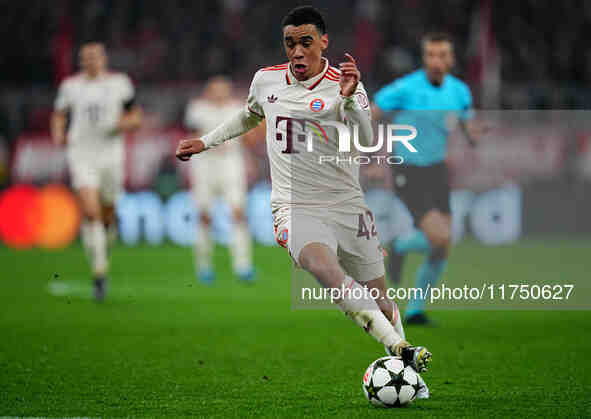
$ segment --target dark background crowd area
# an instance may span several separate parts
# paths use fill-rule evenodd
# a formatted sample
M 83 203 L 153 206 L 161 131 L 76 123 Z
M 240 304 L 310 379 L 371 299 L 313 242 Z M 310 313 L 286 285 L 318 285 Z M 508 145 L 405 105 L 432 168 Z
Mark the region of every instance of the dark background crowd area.
M 331 44 L 327 55 L 333 63 L 338 62 L 344 52 L 351 52 L 358 60 L 366 86 L 371 94 L 382 85 L 420 66 L 420 38 L 427 31 L 446 31 L 454 37 L 458 63 L 454 72 L 471 86 L 477 106 L 487 109 L 587 109 L 590 103 L 591 49 L 587 36 L 591 28 L 591 2 L 580 0 L 557 2 L 546 0 L 448 0 L 440 2 L 425 0 L 339 0 L 283 2 L 244 0 L 204 1 L 180 0 L 159 1 L 139 0 L 31 0 L 18 2 L 1 0 L 0 26 L 3 32 L 0 59 L 0 130 L 8 143 L 24 130 L 44 130 L 59 80 L 77 71 L 77 52 L 83 41 L 98 40 L 106 43 L 112 67 L 130 74 L 149 108 L 167 125 L 180 125 L 187 96 L 198 93 L 202 82 L 212 75 L 221 73 L 231 76 L 243 93 L 255 71 L 260 67 L 285 62 L 281 41 L 281 19 L 293 6 L 311 3 L 325 14 Z M 483 100 L 479 92 L 489 73 L 483 72 L 483 64 L 500 79 L 498 97 L 492 101 Z M 493 70 L 489 51 L 484 59 L 482 50 L 493 43 L 496 50 Z M 488 46 L 483 46 L 476 33 L 488 30 Z M 478 16 L 488 9 L 487 17 Z

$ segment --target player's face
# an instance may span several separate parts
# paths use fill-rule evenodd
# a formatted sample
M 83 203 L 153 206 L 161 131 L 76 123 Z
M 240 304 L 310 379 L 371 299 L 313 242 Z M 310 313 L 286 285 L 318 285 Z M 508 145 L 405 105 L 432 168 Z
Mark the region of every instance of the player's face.
M 216 78 L 209 83 L 206 89 L 206 96 L 211 100 L 215 102 L 223 102 L 228 100 L 231 96 L 232 88 L 230 82 L 224 79 Z
M 445 75 L 450 71 L 454 64 L 454 57 L 451 43 L 446 41 L 438 41 L 436 42 L 426 42 L 423 46 L 423 61 L 429 80 L 434 83 L 441 84 Z
M 283 42 L 287 57 L 290 62 L 292 71 L 298 80 L 306 80 L 320 73 L 323 67 L 322 58 L 322 54 L 328 45 L 328 38 L 326 34 L 320 36 L 314 24 L 306 24 L 298 26 L 290 25 L 284 27 L 283 32 L 284 37 Z
M 95 76 L 104 70 L 106 63 L 106 55 L 103 46 L 100 44 L 88 44 L 83 47 L 80 52 L 80 65 L 84 72 L 88 73 L 91 76 Z

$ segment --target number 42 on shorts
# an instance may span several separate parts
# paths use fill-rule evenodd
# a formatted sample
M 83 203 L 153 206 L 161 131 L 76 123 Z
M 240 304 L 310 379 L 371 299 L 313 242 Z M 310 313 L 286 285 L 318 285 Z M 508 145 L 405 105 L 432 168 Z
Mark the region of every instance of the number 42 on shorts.
M 358 228 L 357 237 L 365 237 L 368 241 L 372 237 L 377 236 L 377 231 L 376 227 L 373 213 L 369 210 L 368 210 L 363 213 L 358 214 Z M 366 224 L 366 218 L 369 221 Z M 367 227 L 369 223 L 369 228 Z

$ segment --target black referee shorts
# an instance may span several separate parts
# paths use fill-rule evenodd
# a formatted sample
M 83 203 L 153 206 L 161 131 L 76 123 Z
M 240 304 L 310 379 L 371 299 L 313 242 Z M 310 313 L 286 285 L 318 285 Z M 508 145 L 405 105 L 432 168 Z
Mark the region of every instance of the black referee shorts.
M 436 209 L 445 214 L 451 214 L 450 205 L 450 189 L 448 168 L 444 162 L 427 166 L 401 165 L 395 167 L 394 172 L 394 184 L 395 192 L 400 199 L 404 202 L 414 219 L 415 225 L 418 225 L 425 214 L 431 210 Z

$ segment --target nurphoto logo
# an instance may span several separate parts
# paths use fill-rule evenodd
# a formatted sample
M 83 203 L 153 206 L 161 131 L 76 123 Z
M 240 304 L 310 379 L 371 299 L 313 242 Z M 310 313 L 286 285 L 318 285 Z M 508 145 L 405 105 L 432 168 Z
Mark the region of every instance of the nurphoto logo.
M 275 126 L 275 140 L 286 143 L 282 153 L 287 154 L 297 154 L 301 151 L 294 149 L 294 142 L 305 143 L 305 152 L 314 152 L 314 142 L 320 140 L 329 143 L 331 138 L 327 133 L 327 128 L 332 128 L 336 133 L 336 137 L 332 137 L 338 144 L 337 153 L 350 153 L 352 146 L 361 153 L 374 153 L 380 151 L 385 143 L 388 154 L 393 152 L 395 143 L 400 143 L 410 152 L 415 153 L 419 151 L 410 143 L 417 137 L 417 130 L 413 125 L 393 124 L 377 124 L 377 143 L 370 145 L 364 145 L 360 143 L 358 124 L 347 124 L 335 121 L 317 121 L 305 119 L 277 116 Z M 356 156 L 355 163 L 360 164 L 368 164 L 373 161 L 389 164 L 402 164 L 405 160 L 400 156 Z M 319 155 L 318 163 L 338 163 L 352 160 L 347 157 L 332 155 Z M 323 104 L 316 102 L 314 106 L 319 109 Z

